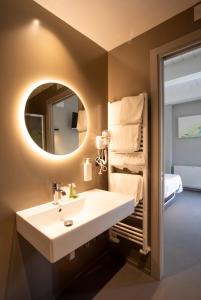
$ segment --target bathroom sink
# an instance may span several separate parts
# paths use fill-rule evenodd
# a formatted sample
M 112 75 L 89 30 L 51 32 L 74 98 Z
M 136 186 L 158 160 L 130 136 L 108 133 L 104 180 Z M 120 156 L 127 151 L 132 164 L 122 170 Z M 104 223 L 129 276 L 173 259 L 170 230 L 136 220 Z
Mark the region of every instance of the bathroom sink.
M 51 202 L 20 211 L 16 213 L 17 231 L 39 251 L 43 255 L 52 263 L 53 263 L 70 253 L 82 245 L 88 242 L 95 237 L 108 229 L 124 218 L 133 213 L 134 209 L 134 200 L 125 195 L 97 189 L 93 189 L 79 194 L 77 199 L 62 201 L 60 205 L 55 205 Z

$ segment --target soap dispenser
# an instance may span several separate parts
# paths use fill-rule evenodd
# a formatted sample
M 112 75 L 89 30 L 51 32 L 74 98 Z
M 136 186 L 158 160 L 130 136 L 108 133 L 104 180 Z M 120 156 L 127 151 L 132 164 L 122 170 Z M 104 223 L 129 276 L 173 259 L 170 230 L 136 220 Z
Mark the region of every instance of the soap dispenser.
M 86 158 L 84 164 L 84 181 L 91 181 L 92 179 L 92 162 L 91 164 L 90 158 Z

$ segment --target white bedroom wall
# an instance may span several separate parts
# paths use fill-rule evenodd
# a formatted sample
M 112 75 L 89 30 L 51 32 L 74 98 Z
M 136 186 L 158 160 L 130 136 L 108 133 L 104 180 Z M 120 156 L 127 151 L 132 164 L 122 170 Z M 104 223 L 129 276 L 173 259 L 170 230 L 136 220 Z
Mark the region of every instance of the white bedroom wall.
M 173 105 L 172 108 L 172 125 L 173 123 L 172 131 L 172 135 L 173 139 L 172 140 L 173 144 L 172 159 L 173 165 L 199 166 L 201 166 L 201 138 L 181 138 L 183 139 L 178 138 L 178 117 L 192 115 L 197 115 L 201 114 L 201 100 L 197 100 L 199 101 L 195 101 L 179 104 Z

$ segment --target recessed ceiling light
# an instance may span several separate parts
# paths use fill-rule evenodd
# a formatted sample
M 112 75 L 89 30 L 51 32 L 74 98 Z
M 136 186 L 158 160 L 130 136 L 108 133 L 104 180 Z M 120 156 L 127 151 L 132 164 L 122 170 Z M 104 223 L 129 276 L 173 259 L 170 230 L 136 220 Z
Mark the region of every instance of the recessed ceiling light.
M 34 27 L 35 26 L 39 26 L 40 22 L 39 19 L 34 19 L 33 22 Z

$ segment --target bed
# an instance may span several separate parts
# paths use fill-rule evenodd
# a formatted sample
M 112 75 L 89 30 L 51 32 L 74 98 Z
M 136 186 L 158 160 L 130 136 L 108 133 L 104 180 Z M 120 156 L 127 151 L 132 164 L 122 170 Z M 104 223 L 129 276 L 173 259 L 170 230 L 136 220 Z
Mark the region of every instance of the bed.
M 164 177 L 164 194 L 165 204 L 169 201 L 173 199 L 174 198 L 176 193 L 181 193 L 183 190 L 182 181 L 180 175 L 174 174 L 165 174 Z

